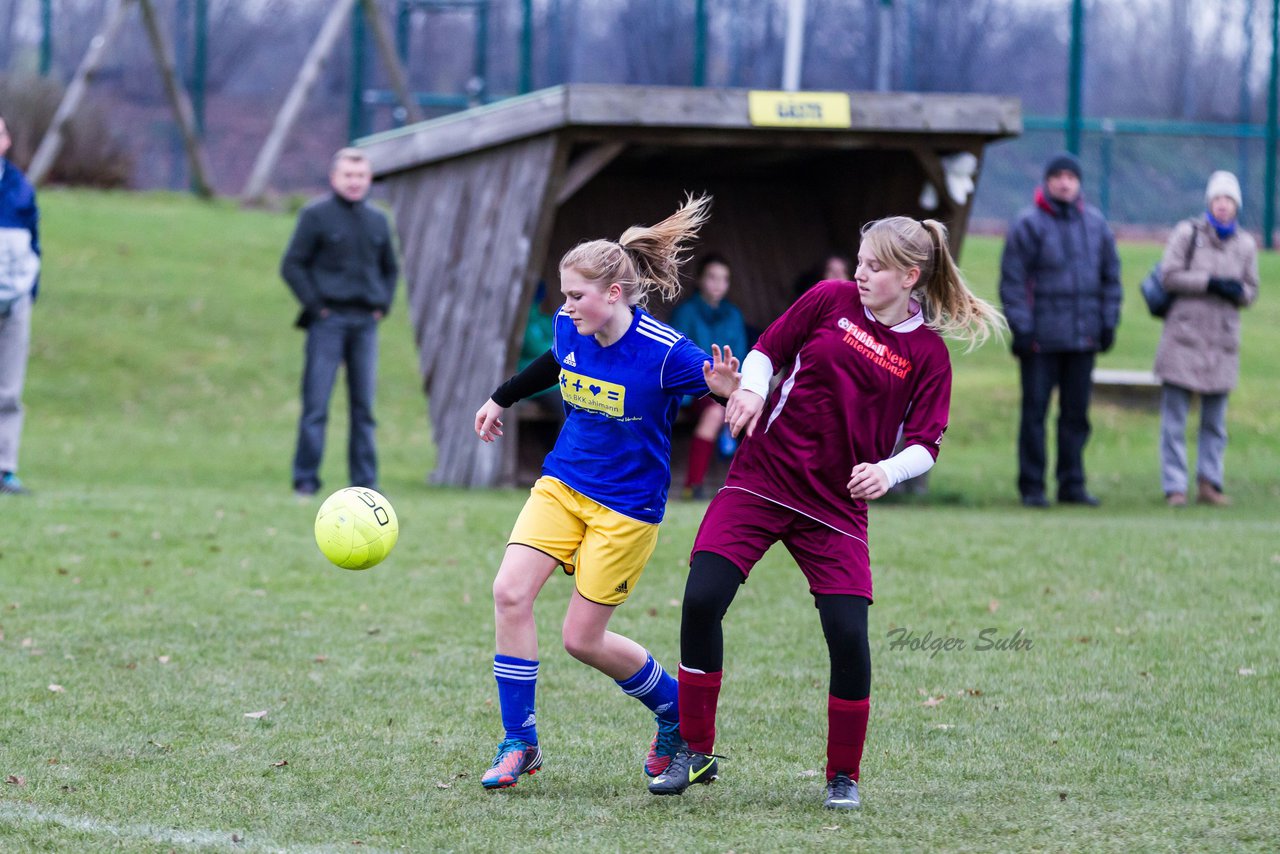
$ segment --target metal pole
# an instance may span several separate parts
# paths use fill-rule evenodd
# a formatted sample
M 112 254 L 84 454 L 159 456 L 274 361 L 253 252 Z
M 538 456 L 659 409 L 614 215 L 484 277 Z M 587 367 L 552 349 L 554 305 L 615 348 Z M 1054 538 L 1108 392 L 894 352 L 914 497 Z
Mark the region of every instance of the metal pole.
M 696 0 L 695 7 L 693 86 L 701 87 L 706 85 L 706 61 L 708 18 L 706 6 L 706 0 Z
M 533 0 L 522 0 L 522 27 L 521 36 L 519 92 L 523 94 L 532 91 L 533 86 L 532 77 L 533 47 Z
M 488 101 L 487 61 L 488 41 L 489 2 L 480 2 L 476 10 L 476 37 L 475 60 L 475 75 L 477 86 L 475 98 L 480 104 Z
M 1245 0 L 1245 10 L 1243 23 L 1244 47 L 1241 63 L 1238 122 L 1242 125 L 1249 124 L 1251 115 L 1251 104 L 1249 78 L 1253 62 L 1254 35 L 1252 21 L 1255 11 L 1255 0 Z M 1238 141 L 1238 176 L 1242 186 L 1249 186 L 1249 144 L 1247 138 L 1241 137 Z
M 1082 122 L 1082 93 L 1084 54 L 1084 0 L 1073 0 L 1071 23 L 1071 37 L 1069 63 L 1066 148 L 1074 154 L 1080 154 Z
M 878 24 L 878 49 L 876 79 L 875 89 L 882 92 L 889 91 L 890 87 L 892 46 L 893 38 L 893 0 L 881 0 Z
M 1099 206 L 1104 218 L 1110 219 L 1110 187 L 1112 168 L 1112 154 L 1115 135 L 1115 123 L 1110 119 L 1103 119 L 1102 124 L 1101 151 L 1101 180 L 1099 196 Z
M 39 62 L 39 73 L 41 77 L 49 76 L 52 64 L 52 0 L 41 0 L 41 28 L 42 26 Z
M 357 3 L 352 10 L 352 39 L 351 84 L 349 111 L 348 136 L 349 141 L 353 141 L 363 135 L 364 120 L 363 105 L 365 82 L 365 64 L 366 40 L 364 11 L 361 4 Z
M 1278 134 L 1277 117 L 1278 78 L 1280 78 L 1280 0 L 1272 0 L 1271 29 L 1271 55 L 1267 110 L 1264 192 L 1264 244 L 1267 249 L 1272 249 L 1274 245 L 1275 207 L 1275 190 L 1277 159 L 1277 140 Z
M 806 14 L 806 0 L 789 0 L 784 52 L 782 89 L 786 91 L 796 91 L 800 88 L 804 48 L 804 25 Z
M 412 10 L 407 0 L 399 0 L 397 7 L 396 26 L 396 49 L 402 63 L 407 69 L 408 66 L 409 48 Z

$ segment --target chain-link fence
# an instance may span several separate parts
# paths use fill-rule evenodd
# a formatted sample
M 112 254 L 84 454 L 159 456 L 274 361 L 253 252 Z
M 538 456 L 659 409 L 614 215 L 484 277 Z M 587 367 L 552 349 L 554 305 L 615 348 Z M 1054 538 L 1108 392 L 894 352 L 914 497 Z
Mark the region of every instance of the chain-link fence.
M 1086 193 L 1118 223 L 1164 225 L 1200 207 L 1206 175 L 1221 167 L 1238 173 L 1245 190 L 1244 223 L 1255 229 L 1262 225 L 1266 106 L 1275 0 L 1082 0 L 1084 60 L 1080 95 L 1088 122 L 1081 143 Z M 777 88 L 782 84 L 788 0 L 380 0 L 376 3 L 427 115 L 566 81 Z M 1028 121 L 1025 135 L 990 149 L 974 206 L 977 221 L 1000 223 L 1027 203 L 1047 155 L 1065 145 L 1061 125 L 1069 94 L 1073 0 L 805 0 L 800 86 L 807 89 L 965 91 L 1019 96 Z M 183 75 L 196 98 L 215 187 L 222 194 L 238 194 L 328 9 L 325 0 L 154 0 Z M 328 57 L 271 181 L 279 192 L 310 192 L 322 187 L 329 154 L 355 134 L 387 129 L 397 122 L 387 76 L 370 44 L 368 28 L 351 24 Z M 89 100 L 132 161 L 129 185 L 183 189 L 190 183 L 181 143 L 136 11 L 131 13 L 92 84 Z M 51 80 L 68 82 L 114 0 L 0 0 L 0 66 L 13 82 L 47 67 Z M 1158 122 L 1177 122 L 1178 136 L 1155 133 Z M 1091 130 L 1112 116 L 1118 132 Z

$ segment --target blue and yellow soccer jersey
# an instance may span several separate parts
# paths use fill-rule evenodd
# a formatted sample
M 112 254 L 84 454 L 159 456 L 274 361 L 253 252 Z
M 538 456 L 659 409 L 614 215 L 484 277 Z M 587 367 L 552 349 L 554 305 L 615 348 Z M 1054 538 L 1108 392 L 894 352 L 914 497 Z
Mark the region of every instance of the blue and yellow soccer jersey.
M 644 522 L 657 523 L 663 518 L 670 479 L 670 434 L 682 396 L 708 393 L 701 365 L 711 357 L 679 333 L 636 306 L 629 330 L 614 344 L 603 348 L 593 337 L 580 335 L 562 309 L 556 315 L 552 351 L 561 368 L 559 380 L 567 416 L 554 448 L 544 461 L 543 472 L 614 511 Z

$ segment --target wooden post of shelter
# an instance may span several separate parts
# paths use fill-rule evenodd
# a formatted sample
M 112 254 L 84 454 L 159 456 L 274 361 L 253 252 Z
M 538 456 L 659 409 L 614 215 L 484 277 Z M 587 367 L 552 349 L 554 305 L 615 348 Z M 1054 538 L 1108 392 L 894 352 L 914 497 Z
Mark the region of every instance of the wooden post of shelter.
M 337 0 L 332 7 L 308 53 L 259 153 L 242 194 L 244 204 L 259 204 L 266 194 L 268 183 L 282 152 L 286 140 L 301 112 L 306 100 L 341 33 L 343 24 L 354 8 L 357 0 Z M 408 89 L 407 79 L 395 53 L 391 37 L 372 0 L 359 0 L 364 6 L 373 27 L 377 48 L 387 70 L 391 84 L 411 121 L 420 121 L 423 114 Z
M 88 84 L 103 62 L 108 47 L 118 33 L 129 4 L 135 0 L 113 0 L 104 18 L 104 23 L 92 40 L 73 77 L 29 166 L 28 177 L 33 184 L 40 184 L 51 170 L 64 142 L 63 128 L 74 115 L 87 90 Z
M 213 196 L 212 179 L 208 161 L 196 130 L 195 116 L 189 96 L 178 77 L 173 53 L 157 19 L 152 0 L 137 0 L 140 5 L 142 16 L 156 62 L 160 69 L 167 95 L 181 131 L 188 161 L 197 193 L 205 199 Z

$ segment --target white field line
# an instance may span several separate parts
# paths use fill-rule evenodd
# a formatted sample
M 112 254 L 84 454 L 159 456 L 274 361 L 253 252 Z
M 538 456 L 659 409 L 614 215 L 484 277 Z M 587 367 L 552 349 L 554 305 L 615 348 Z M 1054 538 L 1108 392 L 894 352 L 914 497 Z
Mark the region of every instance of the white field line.
M 96 818 L 40 809 L 34 805 L 0 800 L 0 823 L 28 824 L 52 824 L 74 831 L 121 840 L 139 840 L 176 846 L 210 848 L 233 848 L 238 851 L 286 852 L 290 854 L 304 854 L 351 849 L 351 842 L 322 847 L 290 847 L 248 835 L 236 842 L 232 840 L 233 833 L 239 835 L 239 831 L 183 830 L 146 824 L 124 825 L 103 821 Z M 372 852 L 378 849 L 361 845 L 359 851 Z

